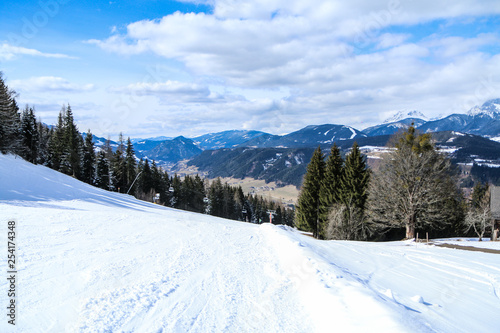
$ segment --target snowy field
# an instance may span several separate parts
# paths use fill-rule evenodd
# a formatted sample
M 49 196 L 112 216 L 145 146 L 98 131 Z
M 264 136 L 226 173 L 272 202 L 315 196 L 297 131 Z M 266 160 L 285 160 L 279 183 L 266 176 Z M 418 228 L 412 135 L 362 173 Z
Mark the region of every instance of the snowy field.
M 0 332 L 500 332 L 500 255 L 451 249 L 408 242 L 370 243 L 335 241 L 318 241 L 287 227 L 243 223 L 175 210 L 139 201 L 129 196 L 99 190 L 41 166 L 34 166 L 19 159 L 0 155 L 0 241 L 7 244 L 7 221 L 14 218 L 17 223 L 17 245 L 18 263 L 16 325 L 14 329 L 4 314 L 0 322 Z M 0 305 L 4 310 L 8 304 L 6 279 L 2 277 L 0 285 Z M 4 244 L 0 270 L 7 276 L 7 250 Z

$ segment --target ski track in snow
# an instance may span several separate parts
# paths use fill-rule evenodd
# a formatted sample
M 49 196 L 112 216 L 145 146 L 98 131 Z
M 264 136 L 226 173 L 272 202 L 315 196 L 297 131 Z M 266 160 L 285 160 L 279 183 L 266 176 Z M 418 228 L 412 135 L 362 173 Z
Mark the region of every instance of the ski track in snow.
M 0 155 L 0 209 L 2 220 L 17 219 L 18 287 L 18 322 L 15 330 L 3 319 L 0 323 L 0 332 L 330 332 L 496 332 L 499 325 L 491 318 L 497 318 L 500 310 L 500 255 L 456 250 L 407 242 L 373 243 L 338 241 L 319 241 L 286 226 L 255 225 L 175 210 L 136 200 L 129 196 L 99 190 L 43 167 Z M 2 278 L 0 285 L 0 304 L 6 304 L 7 280 Z M 6 243 L 6 230 L 0 232 L 0 241 Z M 2 260 L 0 269 L 6 272 L 6 260 Z

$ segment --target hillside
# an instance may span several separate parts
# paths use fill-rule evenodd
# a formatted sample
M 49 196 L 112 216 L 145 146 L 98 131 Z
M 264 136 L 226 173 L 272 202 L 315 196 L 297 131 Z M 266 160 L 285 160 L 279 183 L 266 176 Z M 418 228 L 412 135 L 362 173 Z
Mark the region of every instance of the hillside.
M 11 156 L 0 155 L 0 208 L 3 220 L 16 219 L 18 233 L 17 242 L 18 306 L 16 332 L 107 332 L 111 331 L 186 332 L 228 331 L 233 332 L 367 332 L 479 332 L 496 331 L 497 323 L 493 320 L 500 310 L 500 272 L 498 268 L 498 255 L 442 248 L 409 242 L 369 243 L 338 241 L 318 241 L 291 228 L 267 224 L 255 225 L 175 210 L 136 200 L 129 196 L 97 189 L 42 166 L 35 166 Z M 0 322 L 0 332 L 14 332 L 5 319 Z M 0 290 L 7 291 L 7 279 L 1 279 Z M 1 292 L 0 303 L 7 304 L 7 292 Z M 0 240 L 6 245 L 5 228 Z M 7 271 L 5 258 L 0 269 Z
M 151 160 L 155 160 L 159 165 L 166 164 L 175 163 L 181 160 L 189 159 L 201 153 L 203 151 L 197 146 L 196 146 L 192 140 L 180 136 L 171 140 L 159 141 L 154 141 L 148 140 L 137 142 L 134 146 L 136 152 L 136 156 L 140 158 L 147 158 Z
M 305 147 L 316 147 L 320 144 L 326 144 L 330 145 L 339 141 L 366 137 L 366 135 L 359 131 L 349 126 L 330 124 L 325 124 L 321 125 L 310 125 L 303 128 L 283 136 L 266 134 L 268 135 L 262 135 L 256 138 L 243 143 L 239 146 L 246 147 L 257 147 L 261 148 L 278 147 L 292 148 Z
M 210 150 L 224 148 L 230 148 L 235 147 L 248 141 L 263 135 L 268 135 L 267 133 L 256 131 L 232 130 L 220 132 L 207 134 L 193 138 L 193 140 L 201 149 L 206 150 Z
M 205 151 L 188 162 L 188 166 L 196 166 L 199 170 L 207 173 L 208 177 L 212 178 L 219 177 L 229 177 L 242 179 L 248 177 L 265 180 L 267 182 L 275 182 L 279 185 L 293 185 L 300 187 L 302 179 L 312 155 L 314 149 L 310 148 L 236 148 L 234 149 L 227 149 L 211 150 Z
M 206 174 L 209 178 L 222 177 L 229 177 L 242 179 L 248 177 L 269 182 L 275 182 L 279 185 L 294 185 L 299 189 L 314 148 L 236 148 L 228 149 L 210 150 L 204 151 L 190 160 L 187 164 L 196 167 L 198 171 Z M 450 157 L 454 163 L 475 163 L 481 165 L 500 165 L 500 143 L 480 136 L 450 131 L 433 133 L 433 138 L 435 145 Z M 344 156 L 356 141 L 364 153 L 370 155 L 371 150 L 377 147 L 384 147 L 390 139 L 390 134 L 371 137 L 362 137 L 336 142 Z M 321 144 L 324 153 L 328 155 L 331 144 Z

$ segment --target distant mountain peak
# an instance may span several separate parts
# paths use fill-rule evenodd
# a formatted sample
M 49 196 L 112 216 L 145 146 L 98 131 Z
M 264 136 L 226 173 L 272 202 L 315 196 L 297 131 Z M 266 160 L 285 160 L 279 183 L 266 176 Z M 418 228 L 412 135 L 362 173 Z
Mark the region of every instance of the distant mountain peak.
M 470 109 L 467 113 L 470 116 L 486 115 L 492 118 L 497 118 L 500 114 L 500 99 L 493 99 L 487 101 L 481 106 L 476 106 Z
M 425 115 L 418 111 L 414 110 L 412 111 L 399 111 L 395 114 L 383 122 L 384 124 L 396 122 L 404 119 L 411 118 L 416 118 L 424 120 L 429 120 Z

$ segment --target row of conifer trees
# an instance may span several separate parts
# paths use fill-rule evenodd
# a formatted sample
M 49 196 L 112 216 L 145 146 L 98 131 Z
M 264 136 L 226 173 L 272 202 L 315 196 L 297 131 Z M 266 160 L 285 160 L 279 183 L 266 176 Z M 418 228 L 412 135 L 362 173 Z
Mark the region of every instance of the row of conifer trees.
M 298 207 L 296 217 L 296 224 L 299 229 L 312 231 L 314 236 L 322 239 L 327 238 L 327 226 L 332 207 L 340 204 L 350 208 L 351 212 L 345 212 L 348 216 L 364 210 L 367 198 L 370 174 L 364 157 L 360 152 L 358 144 L 354 143 L 350 153 L 343 159 L 339 148 L 334 144 L 331 148 L 329 155 L 325 163 L 325 157 L 320 146 L 315 151 L 307 168 L 298 202 Z M 361 228 L 342 238 L 355 239 L 363 238 L 363 229 Z

